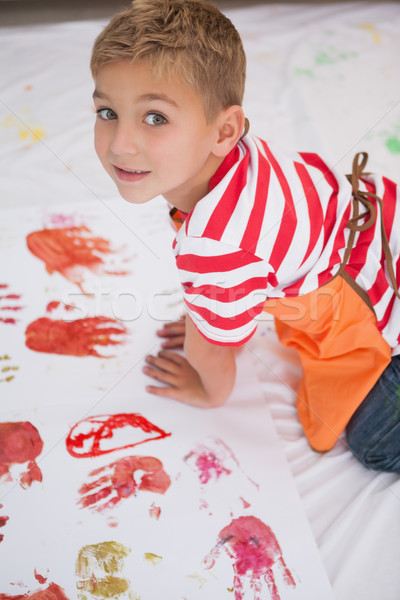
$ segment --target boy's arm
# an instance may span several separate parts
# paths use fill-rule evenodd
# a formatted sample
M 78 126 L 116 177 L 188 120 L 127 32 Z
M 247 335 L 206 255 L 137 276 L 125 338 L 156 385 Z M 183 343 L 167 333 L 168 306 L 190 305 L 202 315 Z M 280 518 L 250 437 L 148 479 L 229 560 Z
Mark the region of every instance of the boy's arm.
M 186 316 L 185 323 L 186 327 L 184 347 L 186 358 L 177 353 L 166 350 L 162 350 L 156 357 L 149 355 L 146 359 L 149 366 L 144 368 L 144 372 L 159 381 L 168 384 L 169 387 L 148 386 L 146 390 L 156 395 L 172 398 L 194 406 L 203 407 L 214 407 L 221 406 L 228 398 L 233 388 L 236 371 L 236 367 L 233 347 L 219 346 L 210 343 L 199 333 L 190 317 Z

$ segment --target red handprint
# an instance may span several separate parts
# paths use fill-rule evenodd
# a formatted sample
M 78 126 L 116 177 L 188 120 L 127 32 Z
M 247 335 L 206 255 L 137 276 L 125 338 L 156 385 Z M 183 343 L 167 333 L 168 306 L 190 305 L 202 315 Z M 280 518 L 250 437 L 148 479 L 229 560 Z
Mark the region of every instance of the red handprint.
M 105 266 L 106 257 L 113 253 L 110 242 L 98 236 L 94 236 L 86 226 L 73 226 L 63 228 L 45 229 L 33 232 L 27 236 L 27 245 L 32 254 L 44 262 L 48 273 L 58 272 L 67 279 L 78 286 L 82 291 L 83 277 L 85 270 L 89 270 L 97 274 L 126 275 L 128 271 L 111 270 Z
M 25 594 L 21 595 L 14 595 L 4 594 L 0 593 L 0 600 L 69 600 L 64 591 L 61 587 L 54 583 L 50 583 L 46 589 L 39 590 Z
M 89 475 L 96 478 L 93 482 L 81 486 L 79 492 L 82 496 L 77 503 L 82 507 L 89 507 L 100 512 L 114 507 L 124 499 L 135 494 L 139 491 L 147 491 L 164 494 L 169 487 L 171 482 L 170 478 L 163 468 L 163 464 L 159 459 L 148 456 L 129 456 L 118 460 L 108 465 L 92 471 Z M 135 476 L 139 471 L 143 472 L 140 483 L 135 480 Z
M 20 477 L 20 484 L 22 488 L 29 488 L 33 481 L 42 481 L 42 473 L 34 459 L 41 453 L 43 446 L 43 442 L 40 437 L 38 430 L 29 422 L 7 422 L 5 423 L 0 423 L 0 478 L 4 477 L 8 475 L 10 480 L 10 468 L 15 464 L 21 464 L 28 463 L 26 472 L 22 473 Z
M 235 600 L 243 600 L 244 581 L 249 581 L 254 600 L 264 599 L 262 578 L 266 583 L 272 600 L 280 600 L 274 576 L 273 569 L 276 565 L 280 568 L 286 585 L 294 588 L 296 585 L 293 577 L 286 565 L 278 542 L 272 530 L 259 519 L 253 516 L 245 516 L 235 519 L 219 533 L 219 541 L 215 547 L 204 560 L 206 568 L 212 568 L 223 548 L 233 561 Z
M 128 448 L 157 439 L 162 439 L 171 435 L 154 425 L 138 413 L 120 413 L 122 414 L 92 416 L 78 422 L 71 430 L 66 440 L 66 446 L 69 453 L 75 457 L 94 457 L 114 451 Z M 139 428 L 143 432 L 151 435 L 143 439 L 133 440 L 123 444 L 117 442 L 114 438 L 115 433 L 127 434 L 131 437 L 138 432 Z M 111 446 L 105 447 L 108 441 L 112 442 Z
M 123 340 L 112 337 L 126 335 L 126 329 L 123 324 L 114 319 L 101 316 L 75 320 L 70 322 L 59 320 L 53 320 L 47 317 L 40 318 L 28 325 L 25 333 L 26 337 L 26 345 L 29 349 L 39 352 L 77 356 L 94 356 L 102 358 L 107 358 L 98 353 L 94 346 L 105 346 L 121 344 Z

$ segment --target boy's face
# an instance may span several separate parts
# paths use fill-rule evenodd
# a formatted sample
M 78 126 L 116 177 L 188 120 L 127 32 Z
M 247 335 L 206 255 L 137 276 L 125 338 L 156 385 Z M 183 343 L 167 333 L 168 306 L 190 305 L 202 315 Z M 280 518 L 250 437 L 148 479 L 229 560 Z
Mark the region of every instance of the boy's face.
M 207 124 L 201 99 L 191 87 L 179 81 L 166 79 L 154 80 L 151 66 L 144 62 L 132 63 L 125 61 L 105 64 L 99 71 L 95 80 L 96 88 L 94 95 L 97 116 L 95 126 L 95 149 L 104 168 L 116 184 L 122 197 L 131 203 L 143 203 L 161 194 L 172 204 L 186 212 L 190 211 L 198 200 L 207 193 L 209 180 L 223 160 L 212 152 L 219 135 L 216 120 Z

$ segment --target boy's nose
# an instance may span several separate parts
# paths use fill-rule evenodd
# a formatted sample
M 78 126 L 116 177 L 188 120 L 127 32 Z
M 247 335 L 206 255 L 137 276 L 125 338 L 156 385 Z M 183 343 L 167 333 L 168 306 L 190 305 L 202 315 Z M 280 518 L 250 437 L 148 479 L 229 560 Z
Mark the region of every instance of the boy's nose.
M 114 154 L 118 155 L 131 154 L 138 154 L 138 145 L 137 136 L 131 127 L 124 126 L 123 124 L 119 124 L 115 130 L 111 144 L 111 150 Z

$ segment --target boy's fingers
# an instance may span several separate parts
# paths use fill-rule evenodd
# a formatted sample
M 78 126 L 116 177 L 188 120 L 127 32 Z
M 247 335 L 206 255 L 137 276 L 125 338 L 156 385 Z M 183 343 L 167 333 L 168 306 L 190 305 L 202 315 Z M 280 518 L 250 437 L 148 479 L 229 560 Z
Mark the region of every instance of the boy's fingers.
M 155 367 L 162 372 L 171 373 L 176 373 L 178 363 L 171 360 L 167 357 L 158 356 L 156 357 L 152 356 L 148 356 L 145 360 L 150 366 Z
M 164 348 L 172 348 L 183 347 L 185 339 L 185 336 L 179 336 L 177 335 L 163 342 L 162 342 L 161 346 Z
M 172 325 L 171 323 L 171 327 L 166 327 L 160 330 L 157 330 L 157 334 L 161 337 L 170 337 L 176 335 L 182 335 L 183 332 L 184 334 L 185 329 L 185 325 L 183 324 L 176 324 Z
M 175 352 L 173 352 L 169 350 L 162 350 L 157 354 L 160 358 L 168 360 L 171 363 L 173 363 L 178 366 L 182 366 L 183 365 L 187 362 L 185 358 L 179 354 Z
M 146 386 L 146 391 L 154 395 L 178 400 L 179 398 L 178 399 L 177 389 L 173 387 L 164 387 L 150 386 Z
M 158 334 L 165 335 L 170 335 L 174 332 L 177 331 L 181 332 L 185 327 L 185 319 L 183 318 L 174 322 L 166 323 L 163 325 L 162 329 L 158 330 L 157 331 Z
M 147 375 L 160 382 L 165 383 L 171 386 L 174 386 L 176 379 L 175 375 L 170 372 L 156 368 L 148 367 L 144 367 L 143 372 Z

